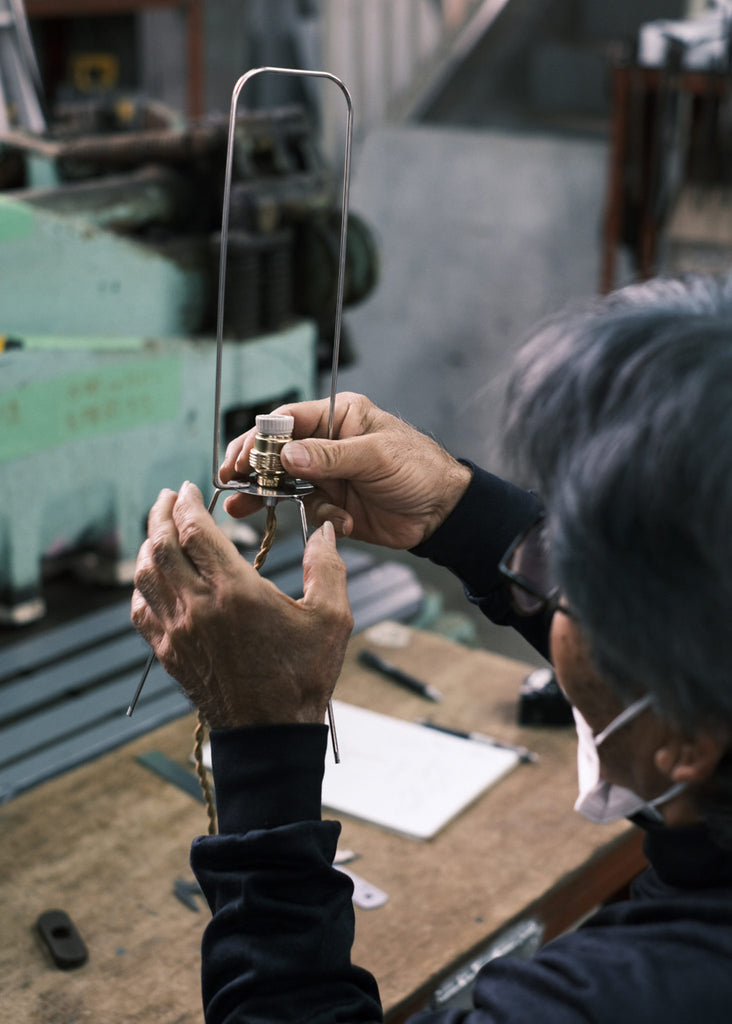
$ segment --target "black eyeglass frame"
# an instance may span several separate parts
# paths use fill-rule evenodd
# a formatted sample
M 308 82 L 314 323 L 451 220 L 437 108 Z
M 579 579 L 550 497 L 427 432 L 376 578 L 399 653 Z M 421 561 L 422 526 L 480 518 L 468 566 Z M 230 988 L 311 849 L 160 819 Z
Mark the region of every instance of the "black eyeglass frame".
M 573 618 L 571 610 L 561 599 L 559 585 L 548 593 L 543 592 L 530 579 L 511 568 L 511 564 L 520 548 L 535 531 L 542 529 L 546 518 L 543 513 L 516 537 L 499 561 L 498 571 L 511 585 L 509 589 L 512 607 L 522 617 L 531 617 L 546 612 L 553 614 L 558 611 Z M 523 607 L 514 594 L 513 586 L 536 599 L 536 606 L 529 609 Z

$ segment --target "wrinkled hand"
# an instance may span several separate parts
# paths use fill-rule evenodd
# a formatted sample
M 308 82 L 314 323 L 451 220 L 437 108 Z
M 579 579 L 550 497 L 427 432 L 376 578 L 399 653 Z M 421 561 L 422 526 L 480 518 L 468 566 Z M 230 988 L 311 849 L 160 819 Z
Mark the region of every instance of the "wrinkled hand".
M 334 529 L 328 524 L 310 537 L 303 557 L 304 595 L 298 602 L 285 595 L 244 560 L 207 513 L 199 489 L 187 482 L 178 493 L 163 490 L 150 513 L 147 539 L 139 552 L 132 603 L 132 623 L 151 645 L 166 671 L 179 682 L 212 728 L 297 722 L 322 722 L 339 673 L 353 622 L 347 598 L 345 567 L 336 550 Z
M 435 442 L 401 420 L 377 408 L 364 396 L 344 392 L 336 397 L 334 420 L 334 440 L 327 440 L 330 400 L 313 401 L 279 407 L 276 411 L 295 417 L 294 436 L 297 440 L 286 445 L 281 452 L 282 465 L 292 475 L 315 483 L 317 491 L 306 500 L 310 520 L 318 525 L 329 519 L 341 535 L 397 549 L 411 548 L 427 539 L 444 521 L 466 491 L 472 471 L 455 460 Z M 256 433 L 253 429 L 230 443 L 220 470 L 221 481 L 226 482 L 249 475 L 249 453 Z M 242 493 L 229 496 L 224 507 L 234 518 L 248 515 L 261 506 L 259 500 Z

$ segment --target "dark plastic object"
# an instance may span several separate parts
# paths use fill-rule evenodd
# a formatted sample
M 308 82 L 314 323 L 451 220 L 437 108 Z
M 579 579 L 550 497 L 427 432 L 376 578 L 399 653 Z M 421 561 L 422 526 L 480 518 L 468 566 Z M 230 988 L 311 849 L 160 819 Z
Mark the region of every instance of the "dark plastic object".
M 563 726 L 574 723 L 571 707 L 558 685 L 553 672 L 550 668 L 540 668 L 529 674 L 522 682 L 519 693 L 518 712 L 518 723 L 522 725 Z
M 88 958 L 88 950 L 77 930 L 67 913 L 61 910 L 48 910 L 40 915 L 36 923 L 40 936 L 48 948 L 55 963 L 60 968 L 66 970 L 75 968 L 84 964 Z

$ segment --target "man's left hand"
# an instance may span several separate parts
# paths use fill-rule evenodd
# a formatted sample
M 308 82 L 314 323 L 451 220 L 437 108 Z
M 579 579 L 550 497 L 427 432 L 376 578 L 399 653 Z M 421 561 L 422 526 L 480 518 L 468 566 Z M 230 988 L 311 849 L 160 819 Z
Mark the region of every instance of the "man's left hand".
M 178 681 L 212 728 L 299 722 L 321 723 L 340 671 L 353 623 L 347 596 L 345 566 L 336 550 L 334 528 L 328 522 L 308 539 L 303 562 L 303 597 L 296 602 L 260 576 L 221 532 L 206 509 L 199 489 L 186 482 L 177 493 L 164 489 L 149 514 L 148 537 L 138 555 L 131 621 L 152 647 L 166 671 Z

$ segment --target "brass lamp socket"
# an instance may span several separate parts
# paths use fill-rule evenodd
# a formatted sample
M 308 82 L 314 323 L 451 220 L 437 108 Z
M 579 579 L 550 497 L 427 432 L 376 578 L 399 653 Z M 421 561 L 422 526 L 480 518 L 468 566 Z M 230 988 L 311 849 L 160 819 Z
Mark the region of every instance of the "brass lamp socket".
M 257 416 L 256 421 L 257 431 L 249 457 L 250 465 L 256 474 L 258 483 L 262 488 L 277 489 L 287 476 L 280 460 L 280 453 L 285 444 L 292 440 L 292 431 L 294 427 L 294 417 L 284 415 L 270 415 L 268 416 Z

